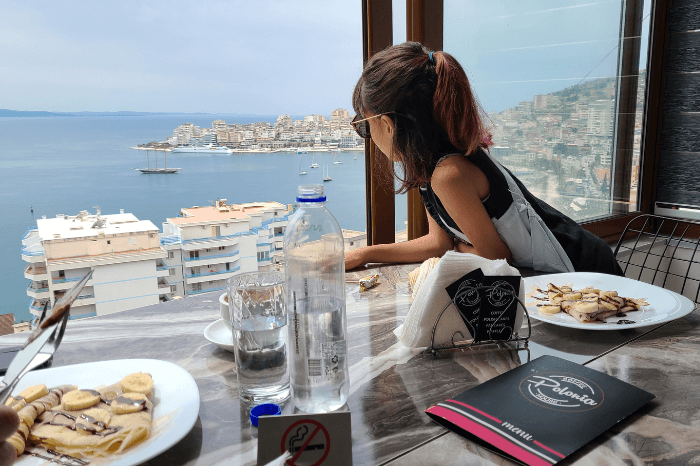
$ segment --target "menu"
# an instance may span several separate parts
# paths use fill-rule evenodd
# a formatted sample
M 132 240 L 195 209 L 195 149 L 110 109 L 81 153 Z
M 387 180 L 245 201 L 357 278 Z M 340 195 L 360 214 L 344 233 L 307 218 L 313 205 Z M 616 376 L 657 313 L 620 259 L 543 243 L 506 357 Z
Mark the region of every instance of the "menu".
M 436 422 L 466 438 L 499 452 L 512 460 L 535 466 L 544 466 L 556 464 L 653 399 L 654 395 L 608 375 L 554 356 L 542 356 L 430 408 L 425 412 Z

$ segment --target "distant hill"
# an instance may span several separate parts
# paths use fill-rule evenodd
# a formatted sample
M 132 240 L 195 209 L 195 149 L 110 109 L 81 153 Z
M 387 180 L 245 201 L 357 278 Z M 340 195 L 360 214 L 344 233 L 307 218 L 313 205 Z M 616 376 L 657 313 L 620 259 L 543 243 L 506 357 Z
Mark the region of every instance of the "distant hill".
M 5 109 L 0 109 L 0 117 L 37 117 L 60 116 L 70 116 L 70 114 L 58 113 L 49 112 L 43 111 L 21 111 Z
M 51 117 L 55 116 L 68 117 L 93 116 L 184 116 L 198 117 L 207 116 L 215 116 L 219 117 L 224 116 L 247 117 L 276 118 L 278 115 L 259 115 L 247 113 L 218 113 L 196 112 L 192 113 L 172 112 L 145 112 L 127 111 L 105 112 L 59 112 L 37 111 L 25 111 L 6 109 L 0 109 L 0 117 Z
M 607 89 L 615 88 L 617 77 L 609 77 L 592 80 L 572 86 L 550 94 L 560 97 L 563 103 L 573 103 L 579 100 L 593 101 L 594 100 L 611 98 L 607 94 Z M 639 70 L 638 87 L 643 87 L 646 80 L 646 70 Z

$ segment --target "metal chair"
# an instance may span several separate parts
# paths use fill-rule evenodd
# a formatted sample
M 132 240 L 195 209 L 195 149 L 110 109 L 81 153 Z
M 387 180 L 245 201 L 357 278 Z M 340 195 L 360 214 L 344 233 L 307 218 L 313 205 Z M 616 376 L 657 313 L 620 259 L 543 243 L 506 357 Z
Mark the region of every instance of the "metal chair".
M 700 222 L 653 215 L 644 214 L 636 217 L 627 224 L 615 248 L 614 253 L 626 277 L 671 290 L 689 298 L 697 305 L 700 293 L 700 238 Z

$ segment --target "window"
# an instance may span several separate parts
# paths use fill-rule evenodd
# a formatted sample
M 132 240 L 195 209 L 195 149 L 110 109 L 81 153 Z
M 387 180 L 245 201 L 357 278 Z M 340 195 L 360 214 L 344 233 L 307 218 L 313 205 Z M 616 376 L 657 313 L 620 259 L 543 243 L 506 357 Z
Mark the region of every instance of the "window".
M 175 268 L 170 268 L 168 271 L 170 276 L 172 276 L 176 275 L 176 272 Z
M 352 131 L 352 89 L 362 67 L 362 7 L 360 2 L 320 2 L 312 0 L 289 2 L 203 2 L 183 3 L 178 14 L 166 3 L 127 14 L 118 5 L 95 8 L 64 8 L 23 4 L 10 12 L 8 34 L 30 48 L 3 65 L 17 73 L 0 75 L 0 89 L 15 88 L 6 108 L 74 112 L 135 110 L 148 113 L 138 120 L 115 112 L 107 118 L 89 115 L 90 123 L 70 116 L 6 118 L 2 125 L 15 139 L 3 142 L 3 154 L 31 160 L 38 179 L 50 179 L 58 138 L 65 142 L 68 184 L 77 186 L 83 179 L 76 167 L 90 171 L 92 193 L 74 191 L 56 199 L 52 183 L 41 183 L 35 187 L 36 199 L 52 199 L 36 209 L 36 215 L 78 214 L 79 209 L 92 209 L 99 198 L 103 216 L 117 214 L 120 208 L 160 227 L 169 217 L 177 220 L 163 228 L 164 245 L 210 236 L 212 223 L 229 222 L 229 228 L 214 228 L 214 235 L 227 235 L 242 225 L 226 214 L 186 227 L 187 209 L 197 205 L 210 207 L 217 196 L 243 196 L 237 202 L 275 201 L 281 203 L 268 210 L 278 222 L 284 214 L 283 207 L 294 202 L 294 190 L 297 184 L 322 182 L 323 165 L 336 182 L 326 185 L 332 211 L 344 229 L 365 229 L 363 142 Z M 161 150 L 137 151 L 126 148 L 142 144 L 157 148 L 198 145 L 236 151 L 236 158 L 189 153 L 175 154 Z M 26 295 L 16 263 L 3 260 L 2 275 L 12 278 L 7 288 L 15 290 L 7 309 L 27 308 Z M 188 65 L 174 78 L 167 66 L 194 55 L 219 70 L 212 79 Z M 130 170 L 180 167 L 185 177 L 194 176 L 205 181 L 196 189 L 176 174 L 165 174 L 159 179 Z M 6 221 L 8 238 L 20 238 L 29 226 L 18 214 Z M 35 78 L 37 63 L 55 62 L 57 67 L 29 89 L 18 88 Z M 5 177 L 14 181 L 4 188 L 21 193 L 24 171 L 18 166 Z M 311 74 L 291 49 L 307 57 L 318 57 L 318 65 Z M 249 72 L 241 73 L 240 59 L 227 57 L 225 50 L 239 50 Z M 19 256 L 16 239 L 7 242 L 4 257 Z M 190 34 L 192 24 L 209 24 L 195 42 Z M 46 24 L 53 24 L 50 41 L 35 40 Z M 114 147 L 120 153 L 97 160 L 90 155 Z M 197 259 L 199 254 L 168 253 L 168 258 Z M 88 76 L 111 76 L 106 87 Z M 123 213 L 121 232 L 133 227 Z M 154 246 L 159 234 L 149 229 L 149 236 Z M 90 44 L 86 47 L 65 47 L 60 44 Z M 212 116 L 220 108 L 227 113 Z M 95 161 L 88 167 L 83 162 L 88 159 Z M 302 167 L 308 175 L 297 176 Z M 113 48 L 118 54 L 103 53 Z
M 174 253 L 173 251 L 169 251 L 168 254 L 168 259 L 173 259 L 174 257 Z
M 107 243 L 108 245 L 111 244 L 111 240 L 107 240 Z
M 649 20 L 647 15 L 650 3 L 625 0 L 600 3 L 581 3 L 564 6 L 552 1 L 523 2 L 511 0 L 495 4 L 486 0 L 465 3 L 457 0 L 444 0 L 444 49 L 456 57 L 466 70 L 472 86 L 487 114 L 494 144 L 490 154 L 512 171 L 534 194 L 577 221 L 589 220 L 627 212 L 636 208 L 641 136 L 641 115 L 644 101 Z M 639 18 L 645 18 L 641 25 L 620 20 L 624 8 L 638 8 Z M 631 31 L 641 29 L 641 38 Z M 485 14 L 490 21 L 482 21 Z
M 579 137 L 572 137 L 574 126 L 565 126 L 559 137 L 564 144 L 557 147 L 560 156 L 553 167 L 545 168 L 559 173 L 551 184 L 530 166 L 542 158 L 542 147 L 505 147 L 491 151 L 510 158 L 519 175 L 530 189 L 585 225 L 586 229 L 608 240 L 616 238 L 636 208 L 649 212 L 653 197 L 652 186 L 642 187 L 639 168 L 642 163 L 655 164 L 656 122 L 660 116 L 654 106 L 646 107 L 647 57 L 650 43 L 654 57 L 663 55 L 663 14 L 653 15 L 651 0 L 616 0 L 602 3 L 578 2 L 563 4 L 553 1 L 520 2 L 509 0 L 503 2 L 443 0 L 428 3 L 415 0 L 366 0 L 367 24 L 365 56 L 406 39 L 423 42 L 433 49 L 448 51 L 463 64 L 482 106 L 496 114 L 509 110 L 529 122 L 525 128 L 500 125 L 508 131 L 522 131 L 524 140 L 537 132 L 540 116 L 532 114 L 552 104 L 547 96 L 577 85 L 593 87 L 592 81 L 613 80 L 614 107 L 612 112 L 600 105 L 592 105 L 591 131 L 597 138 L 596 144 L 583 144 L 587 133 L 578 131 Z M 376 187 L 378 178 L 368 171 L 368 244 L 391 241 L 389 227 L 381 215 L 396 204 L 394 221 L 398 231 L 403 213 L 400 197 L 390 199 Z M 408 192 L 407 239 L 427 233 L 427 223 L 420 198 Z M 652 100 L 659 98 L 660 62 L 655 57 L 651 67 Z M 652 136 L 644 135 L 642 112 L 649 118 Z M 651 41 L 649 33 L 651 19 L 658 27 L 659 33 Z M 556 125 L 570 112 L 566 110 L 548 122 Z M 512 102 L 491 108 L 489 104 L 510 97 Z M 654 167 L 650 166 L 643 178 L 653 180 Z M 606 137 L 603 131 L 612 119 L 612 134 Z M 552 87 L 557 82 L 576 81 L 557 89 Z M 588 121 L 588 113 L 581 105 L 578 110 Z M 642 140 L 648 141 L 648 147 L 642 147 Z M 532 178 L 540 178 L 538 187 Z M 537 21 L 547 24 L 537 28 Z M 603 156 L 609 145 L 608 158 Z

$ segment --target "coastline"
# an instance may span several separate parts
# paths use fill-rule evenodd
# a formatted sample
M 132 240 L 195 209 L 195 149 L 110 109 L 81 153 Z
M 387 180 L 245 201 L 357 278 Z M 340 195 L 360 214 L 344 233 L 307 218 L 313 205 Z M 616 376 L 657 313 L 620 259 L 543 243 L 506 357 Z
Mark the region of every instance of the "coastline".
M 308 148 L 298 148 L 293 150 L 283 149 L 229 149 L 236 153 L 281 153 L 298 154 L 298 150 L 302 150 L 302 153 L 313 152 L 320 152 L 339 151 L 336 149 L 332 149 L 329 147 L 310 147 Z M 131 147 L 128 149 L 143 150 L 151 151 L 150 150 L 169 152 L 172 152 L 172 148 L 137 147 Z M 364 152 L 364 147 L 359 147 L 357 148 L 340 148 L 339 152 Z

